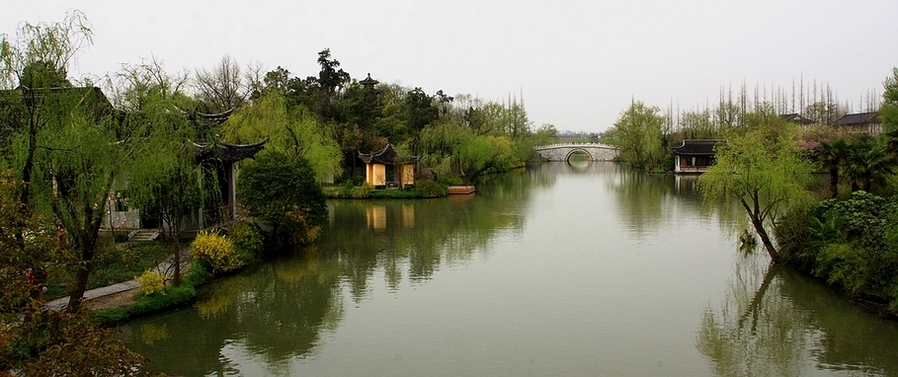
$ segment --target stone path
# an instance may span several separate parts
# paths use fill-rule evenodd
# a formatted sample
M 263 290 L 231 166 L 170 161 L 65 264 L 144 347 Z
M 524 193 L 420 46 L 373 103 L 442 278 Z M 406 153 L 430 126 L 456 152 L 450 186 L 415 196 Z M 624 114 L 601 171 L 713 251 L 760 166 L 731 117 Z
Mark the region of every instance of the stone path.
M 137 279 L 131 280 L 85 291 L 84 300 L 86 301 L 131 290 L 139 287 L 139 283 Z M 168 280 L 173 277 L 174 270 L 173 266 L 174 254 L 155 267 L 155 271 L 166 276 Z M 56 311 L 61 311 L 65 309 L 69 302 L 69 297 L 67 296 L 47 302 L 46 307 L 51 310 Z M 184 248 L 181 253 L 181 267 L 182 275 L 189 263 L 191 257 L 189 252 L 189 248 Z

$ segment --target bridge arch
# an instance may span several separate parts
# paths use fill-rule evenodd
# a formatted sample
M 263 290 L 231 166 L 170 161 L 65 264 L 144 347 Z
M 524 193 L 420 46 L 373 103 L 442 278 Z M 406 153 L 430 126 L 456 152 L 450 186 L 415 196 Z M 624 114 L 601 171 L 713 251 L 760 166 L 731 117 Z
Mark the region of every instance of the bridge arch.
M 560 143 L 556 144 L 534 147 L 535 152 L 548 161 L 553 161 L 564 162 L 569 160 L 572 154 L 582 152 L 589 156 L 591 161 L 613 161 L 619 156 L 619 149 L 609 145 L 594 143 Z
M 567 152 L 566 156 L 564 158 L 564 162 L 570 162 L 570 158 L 575 154 L 577 153 L 581 153 L 586 154 L 589 158 L 590 161 L 596 161 L 596 159 L 590 152 L 585 149 L 581 148 L 574 148 Z

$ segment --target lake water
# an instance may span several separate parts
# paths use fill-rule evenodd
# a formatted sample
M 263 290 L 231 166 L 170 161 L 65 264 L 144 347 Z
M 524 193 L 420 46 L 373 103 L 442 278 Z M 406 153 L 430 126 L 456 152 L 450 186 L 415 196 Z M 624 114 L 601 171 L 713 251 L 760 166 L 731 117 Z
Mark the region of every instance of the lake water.
M 727 205 L 707 206 L 695 191 L 695 177 L 649 176 L 614 163 L 546 163 L 482 183 L 474 195 L 422 200 L 330 200 L 330 223 L 322 240 L 305 250 L 203 286 L 198 303 L 180 310 L 131 322 L 124 330 L 130 346 L 150 359 L 147 370 L 187 376 L 631 376 L 898 375 L 898 322 L 877 317 L 823 285 L 786 268 L 771 267 L 764 251 L 740 251 L 736 234 L 742 213 Z

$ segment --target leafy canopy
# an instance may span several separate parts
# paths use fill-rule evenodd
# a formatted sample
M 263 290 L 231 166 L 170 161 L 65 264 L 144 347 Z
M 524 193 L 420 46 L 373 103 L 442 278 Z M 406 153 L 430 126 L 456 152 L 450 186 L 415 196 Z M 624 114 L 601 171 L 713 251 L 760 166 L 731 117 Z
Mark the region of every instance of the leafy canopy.
M 722 198 L 737 200 L 745 210 L 766 248 L 774 261 L 779 260 L 779 254 L 767 234 L 766 227 L 775 226 L 777 217 L 781 215 L 791 203 L 808 198 L 808 193 L 805 188 L 811 177 L 813 167 L 810 161 L 804 158 L 803 151 L 799 148 L 794 125 L 783 120 L 770 108 L 762 108 L 759 112 L 747 115 L 748 125 L 729 136 L 726 143 L 718 147 L 715 164 L 699 178 L 700 187 L 707 200 L 716 200 Z

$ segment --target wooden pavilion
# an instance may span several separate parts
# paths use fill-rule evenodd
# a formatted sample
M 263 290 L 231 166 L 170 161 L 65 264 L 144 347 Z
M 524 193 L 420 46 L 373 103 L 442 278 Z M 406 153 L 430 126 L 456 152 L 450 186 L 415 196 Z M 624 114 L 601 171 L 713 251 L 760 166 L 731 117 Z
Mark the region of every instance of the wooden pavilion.
M 396 187 L 401 188 L 414 186 L 415 182 L 415 170 L 419 157 L 417 156 L 404 157 L 398 156 L 397 152 L 394 146 L 388 143 L 383 149 L 377 152 L 367 153 L 359 153 L 359 157 L 366 165 L 365 169 L 366 175 L 366 182 L 372 185 L 376 188 Z
M 675 160 L 674 172 L 677 174 L 703 173 L 715 162 L 715 148 L 720 141 L 716 140 L 702 139 L 692 139 L 690 140 L 683 140 L 683 145 L 669 149 L 674 156 Z

